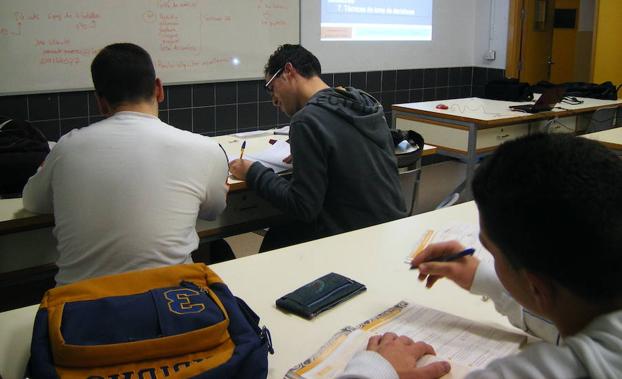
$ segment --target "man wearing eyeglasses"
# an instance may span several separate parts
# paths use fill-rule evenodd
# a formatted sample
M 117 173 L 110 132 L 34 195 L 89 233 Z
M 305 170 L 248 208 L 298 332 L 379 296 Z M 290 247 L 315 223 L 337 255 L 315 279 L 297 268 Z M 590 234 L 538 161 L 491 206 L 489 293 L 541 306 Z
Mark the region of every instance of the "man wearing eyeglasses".
M 317 58 L 301 45 L 281 45 L 273 54 L 265 66 L 266 90 L 271 93 L 273 104 L 290 117 L 290 141 L 294 172 L 289 182 L 258 162 L 237 159 L 230 164 L 230 172 L 244 181 L 262 197 L 296 220 L 288 225 L 271 228 L 263 242 L 261 251 L 265 251 L 349 231 L 400 218 L 406 216 L 406 208 L 401 191 L 390 131 L 385 119 L 382 106 L 371 95 L 353 88 L 331 88 L 320 78 L 321 66 Z

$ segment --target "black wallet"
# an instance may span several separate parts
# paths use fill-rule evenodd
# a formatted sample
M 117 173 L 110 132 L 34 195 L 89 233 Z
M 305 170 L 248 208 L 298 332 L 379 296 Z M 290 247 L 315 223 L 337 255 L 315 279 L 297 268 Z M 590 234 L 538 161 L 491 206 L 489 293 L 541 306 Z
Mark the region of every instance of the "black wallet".
M 304 318 L 311 319 L 320 313 L 335 306 L 340 303 L 366 290 L 364 285 L 341 275 L 334 273 L 330 273 L 303 286 L 290 293 L 276 300 L 277 307 L 291 312 Z

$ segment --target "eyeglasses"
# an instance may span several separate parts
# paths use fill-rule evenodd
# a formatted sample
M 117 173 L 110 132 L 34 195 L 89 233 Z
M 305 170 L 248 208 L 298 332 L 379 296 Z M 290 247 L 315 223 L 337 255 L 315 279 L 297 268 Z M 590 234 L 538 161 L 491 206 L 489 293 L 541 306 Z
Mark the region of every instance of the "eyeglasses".
M 283 69 L 284 68 L 279 68 L 275 73 L 266 83 L 264 87 L 269 94 L 272 94 L 273 90 L 271 83 L 282 73 Z

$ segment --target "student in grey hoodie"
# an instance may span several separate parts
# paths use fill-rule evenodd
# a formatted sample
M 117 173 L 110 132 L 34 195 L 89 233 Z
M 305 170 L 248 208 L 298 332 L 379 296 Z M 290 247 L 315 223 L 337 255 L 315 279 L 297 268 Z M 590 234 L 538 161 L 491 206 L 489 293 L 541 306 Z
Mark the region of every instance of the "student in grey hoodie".
M 456 241 L 431 245 L 412 261 L 419 269 L 421 278 L 429 288 L 440 278 L 447 277 L 472 293 L 490 296 L 498 311 L 506 315 L 513 324 L 544 340 L 528 346 L 519 354 L 496 360 L 484 369 L 472 373 L 467 377 L 488 379 L 557 378 L 622 378 L 622 281 L 620 277 L 622 266 L 622 160 L 596 142 L 572 136 L 551 134 L 530 136 L 503 144 L 478 170 L 473 181 L 473 194 L 479 210 L 482 243 L 494 257 L 494 270 L 471 256 L 447 263 L 428 262 L 432 259 L 460 251 L 464 248 Z M 432 348 L 389 334 L 370 342 L 369 349 L 355 357 L 341 378 L 437 378 L 448 371 L 447 361 L 416 369 L 416 359 Z
M 392 139 L 381 105 L 371 95 L 353 88 L 331 88 L 320 78 L 321 66 L 316 57 L 301 45 L 285 45 L 278 47 L 265 66 L 266 88 L 271 94 L 274 105 L 291 118 L 290 131 L 291 157 L 293 161 L 293 174 L 289 181 L 277 175 L 260 163 L 243 160 L 232 161 L 230 171 L 237 177 L 245 180 L 251 189 L 293 218 L 293 222 L 285 226 L 271 228 L 264 240 L 261 251 L 268 250 L 353 230 L 397 219 L 406 216 L 406 209 L 401 190 Z

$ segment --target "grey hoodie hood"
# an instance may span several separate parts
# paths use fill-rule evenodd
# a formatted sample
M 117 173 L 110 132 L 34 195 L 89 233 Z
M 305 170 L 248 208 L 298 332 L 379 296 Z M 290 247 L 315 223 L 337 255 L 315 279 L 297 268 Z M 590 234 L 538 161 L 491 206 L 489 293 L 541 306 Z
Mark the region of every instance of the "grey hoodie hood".
M 385 147 L 387 139 L 387 130 L 382 125 L 387 125 L 382 105 L 371 95 L 361 90 L 350 87 L 341 88 L 329 88 L 319 91 L 307 102 L 307 106 L 317 106 L 328 109 L 341 117 L 356 128 L 359 132 L 379 146 Z M 378 122 L 380 118 L 383 122 Z

